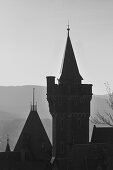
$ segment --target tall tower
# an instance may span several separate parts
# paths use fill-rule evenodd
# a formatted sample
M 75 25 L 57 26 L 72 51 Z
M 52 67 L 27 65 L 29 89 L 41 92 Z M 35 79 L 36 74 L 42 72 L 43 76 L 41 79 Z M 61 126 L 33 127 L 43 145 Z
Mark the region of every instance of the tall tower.
M 65 158 L 72 146 L 76 144 L 87 144 L 89 141 L 89 127 L 90 105 L 90 101 L 92 97 L 92 85 L 90 84 L 81 84 L 83 79 L 79 72 L 73 49 L 71 42 L 69 33 L 70 29 L 68 25 L 68 33 L 65 51 L 62 65 L 62 69 L 60 77 L 58 81 L 58 84 L 55 84 L 55 77 L 51 76 L 47 77 L 47 98 L 49 105 L 49 109 L 51 116 L 52 114 L 53 122 L 53 156 L 57 157 L 58 158 Z

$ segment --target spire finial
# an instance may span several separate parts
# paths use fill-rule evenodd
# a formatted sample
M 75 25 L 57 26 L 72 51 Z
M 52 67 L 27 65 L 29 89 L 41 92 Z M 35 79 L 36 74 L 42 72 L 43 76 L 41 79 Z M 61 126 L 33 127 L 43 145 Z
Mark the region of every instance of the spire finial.
M 35 104 L 35 88 L 33 88 L 33 96 L 32 100 L 33 100 L 31 103 L 31 111 L 37 111 L 37 104 Z
M 7 133 L 7 144 L 9 144 L 9 135 Z
M 35 88 L 33 88 L 33 111 L 34 109 L 34 98 Z
M 35 88 L 33 88 L 33 106 L 34 104 L 34 96 Z
M 11 152 L 9 142 L 9 135 L 7 135 L 7 143 L 5 152 Z
M 68 27 L 67 29 L 68 33 L 68 37 L 69 35 L 70 28 L 69 25 L 69 20 L 68 23 Z

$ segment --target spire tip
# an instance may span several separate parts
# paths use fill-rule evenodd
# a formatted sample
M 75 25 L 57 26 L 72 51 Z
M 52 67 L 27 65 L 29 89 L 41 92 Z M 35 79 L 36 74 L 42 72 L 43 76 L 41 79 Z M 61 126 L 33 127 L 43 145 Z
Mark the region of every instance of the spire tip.
M 69 20 L 68 22 L 68 29 L 67 27 L 68 35 L 69 35 L 70 28 L 69 24 Z
M 37 111 L 37 104 L 35 104 L 35 88 L 33 88 L 33 100 L 32 98 L 33 101 L 31 103 L 31 111 Z

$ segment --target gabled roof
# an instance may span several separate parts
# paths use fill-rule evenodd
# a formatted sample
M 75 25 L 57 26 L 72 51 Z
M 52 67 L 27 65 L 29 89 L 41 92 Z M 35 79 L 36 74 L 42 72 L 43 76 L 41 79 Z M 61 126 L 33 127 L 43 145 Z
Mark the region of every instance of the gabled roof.
M 61 75 L 59 81 L 59 83 L 67 83 L 73 81 L 76 83 L 81 82 L 79 81 L 83 80 L 82 76 L 80 75 L 79 71 L 75 57 L 73 49 L 70 38 L 69 34 L 69 30 L 70 30 L 68 27 L 67 31 L 68 29 L 68 34 L 65 50 L 64 57 L 61 70 Z
M 15 147 L 14 152 L 18 152 L 23 151 L 27 152 L 31 155 L 29 156 L 35 159 L 46 158 L 50 159 L 51 153 L 52 147 L 49 139 L 47 135 L 43 125 L 37 112 L 36 107 L 35 108 L 33 104 L 33 107 L 32 107 L 29 115 L 26 121 L 22 131 Z
M 113 142 L 113 127 L 97 127 L 94 125 L 92 136 L 91 141 L 93 143 L 102 143 Z

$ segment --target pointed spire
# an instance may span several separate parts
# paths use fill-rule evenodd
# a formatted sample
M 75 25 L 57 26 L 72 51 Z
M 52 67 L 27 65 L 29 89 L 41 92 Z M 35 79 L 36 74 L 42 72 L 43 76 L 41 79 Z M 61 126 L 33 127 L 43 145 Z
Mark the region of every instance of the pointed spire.
M 9 143 L 9 136 L 7 134 L 7 143 L 5 152 L 11 152 L 10 146 Z
M 52 147 L 46 132 L 41 120 L 37 111 L 36 108 L 37 103 L 34 101 L 35 97 L 34 88 L 33 90 L 33 95 L 32 93 L 33 98 L 33 102 L 31 106 L 31 110 L 23 128 L 19 138 L 14 149 L 14 152 L 21 152 L 23 150 L 28 152 L 29 154 L 29 159 L 34 160 L 32 159 L 37 160 L 42 159 L 47 157 L 47 159 L 50 159 L 51 155 L 51 153 Z M 41 147 L 44 142 L 45 145 L 46 150 L 47 148 L 47 153 L 42 151 Z M 35 107 L 34 106 L 34 111 L 33 108 L 33 103 Z M 38 145 L 37 143 L 38 141 Z
M 69 34 L 70 28 L 68 23 L 68 27 L 67 29 L 68 33 L 66 45 L 64 56 L 61 71 L 61 75 L 59 81 L 60 84 L 80 84 L 83 79 L 80 74 L 79 71 L 75 57 L 73 49 L 70 38 Z

